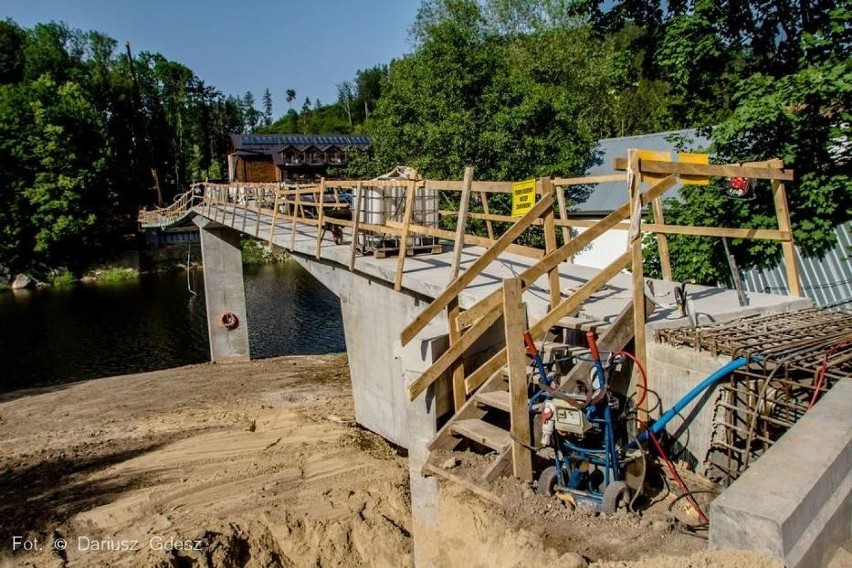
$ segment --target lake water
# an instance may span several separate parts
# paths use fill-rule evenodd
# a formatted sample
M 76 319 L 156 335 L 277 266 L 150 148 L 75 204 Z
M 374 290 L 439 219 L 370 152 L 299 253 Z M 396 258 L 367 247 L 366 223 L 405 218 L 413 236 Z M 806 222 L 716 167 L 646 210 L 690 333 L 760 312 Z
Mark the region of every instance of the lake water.
M 133 282 L 105 285 L 79 285 L 67 288 L 49 288 L 13 293 L 0 293 L 0 392 L 101 377 L 162 369 L 209 361 L 209 353 L 202 271 L 198 269 L 189 272 L 175 272 L 145 275 Z M 253 358 L 298 354 L 319 354 L 345 351 L 339 300 L 294 261 L 279 264 L 245 268 L 245 275 L 250 345 Z

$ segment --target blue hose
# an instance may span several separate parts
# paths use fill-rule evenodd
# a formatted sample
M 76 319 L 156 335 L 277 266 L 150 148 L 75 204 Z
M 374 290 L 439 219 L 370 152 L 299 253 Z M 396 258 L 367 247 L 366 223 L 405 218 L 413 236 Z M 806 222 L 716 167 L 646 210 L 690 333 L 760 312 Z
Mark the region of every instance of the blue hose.
M 648 429 L 643 432 L 633 441 L 629 443 L 627 447 L 636 447 L 638 443 L 642 443 L 648 439 L 649 432 L 657 434 L 684 408 L 703 392 L 736 370 L 747 365 L 750 360 L 759 360 L 759 357 L 754 356 L 750 358 L 746 357 L 741 357 L 734 360 L 719 369 L 710 375 L 697 385 L 671 408 L 666 412 Z

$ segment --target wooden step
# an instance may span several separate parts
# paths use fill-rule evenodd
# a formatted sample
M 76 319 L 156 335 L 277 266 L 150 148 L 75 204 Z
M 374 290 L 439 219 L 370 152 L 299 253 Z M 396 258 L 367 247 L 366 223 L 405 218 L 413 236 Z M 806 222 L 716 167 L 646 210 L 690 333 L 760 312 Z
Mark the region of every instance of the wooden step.
M 496 391 L 486 392 L 477 392 L 475 395 L 476 400 L 484 405 L 507 412 L 511 412 L 511 400 L 509 391 L 497 390 Z
M 467 419 L 465 420 L 456 420 L 452 422 L 451 429 L 454 434 L 461 436 L 500 452 L 511 443 L 509 432 L 498 427 L 478 419 Z
M 610 322 L 600 320 L 594 320 L 586 318 L 574 317 L 562 317 L 556 324 L 556 326 L 585 332 L 590 331 L 601 333 L 604 329 L 609 327 Z

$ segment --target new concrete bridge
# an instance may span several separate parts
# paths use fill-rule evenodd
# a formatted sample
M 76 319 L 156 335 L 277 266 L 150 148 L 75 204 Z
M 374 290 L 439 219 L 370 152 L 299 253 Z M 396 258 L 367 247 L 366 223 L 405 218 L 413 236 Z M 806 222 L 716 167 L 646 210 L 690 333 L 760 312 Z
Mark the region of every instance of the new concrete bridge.
M 690 165 L 643 161 L 631 154 L 628 172 L 595 178 L 540 180 L 535 184 L 533 203 L 519 216 L 494 213 L 496 194 L 512 195 L 512 183 L 474 181 L 469 170 L 463 182 L 396 178 L 365 181 L 324 181 L 314 186 L 288 187 L 279 184 L 205 185 L 202 196 L 189 195 L 169 210 L 142 213 L 142 226 L 167 226 L 192 217 L 201 234 L 211 358 L 214 362 L 250 359 L 247 316 L 241 266 L 240 234 L 250 235 L 286 251 L 340 299 L 357 422 L 409 451 L 416 562 L 425 566 L 435 562 L 434 552 L 418 546 L 417 531 L 430 531 L 437 521 L 437 480 L 423 475 L 443 418 L 468 412 L 480 387 L 511 366 L 512 353 L 523 352 L 520 336 L 507 339 L 510 329 L 530 329 L 542 336 L 553 326 L 604 329 L 619 322 L 629 333 L 621 332 L 620 346 L 635 341 L 636 355 L 649 369 L 649 383 L 666 407 L 673 405 L 684 389 L 702 379 L 705 368 L 720 367 L 719 358 L 697 354 L 678 361 L 667 349 L 645 341 L 660 329 L 723 321 L 764 312 L 781 312 L 809 307 L 809 299 L 750 293 L 747 306 L 741 306 L 736 291 L 690 285 L 687 306 L 674 306 L 675 282 L 654 280 L 652 294 L 660 309 L 649 308 L 641 261 L 642 206 L 658 206 L 660 196 L 684 175 L 744 175 L 774 180 L 779 217 L 778 231 L 670 226 L 661 220 L 651 227 L 664 244 L 666 233 L 775 239 L 792 248 L 782 181 L 793 175 L 778 164 L 759 164 L 748 167 Z M 624 180 L 626 205 L 596 224 L 571 219 L 560 196 L 562 186 Z M 603 271 L 573 264 L 570 256 L 607 230 L 630 230 L 634 237 L 626 253 Z M 510 377 L 505 406 L 512 416 L 511 436 L 530 436 L 526 412 L 526 369 L 521 377 Z M 497 452 L 507 457 L 496 471 L 530 479 L 529 453 L 507 441 Z M 703 433 L 690 438 L 690 451 L 699 456 L 709 448 L 712 412 L 697 409 L 691 414 Z M 509 315 L 504 295 L 509 282 L 522 294 L 522 315 Z M 824 543 L 818 538 L 797 535 L 794 542 L 808 559 Z M 442 213 L 437 206 L 440 192 L 457 193 L 454 210 Z M 544 250 L 526 245 L 537 231 Z M 455 230 L 441 228 L 441 216 L 455 221 Z M 580 226 L 588 229 L 573 240 L 567 229 Z M 647 190 L 642 186 L 644 170 L 654 171 L 647 179 Z M 512 386 L 523 385 L 522 402 Z M 788 276 L 795 279 L 795 267 L 788 267 Z M 470 205 L 478 198 L 477 213 Z M 476 222 L 478 231 L 466 230 Z M 622 322 L 629 307 L 629 320 Z

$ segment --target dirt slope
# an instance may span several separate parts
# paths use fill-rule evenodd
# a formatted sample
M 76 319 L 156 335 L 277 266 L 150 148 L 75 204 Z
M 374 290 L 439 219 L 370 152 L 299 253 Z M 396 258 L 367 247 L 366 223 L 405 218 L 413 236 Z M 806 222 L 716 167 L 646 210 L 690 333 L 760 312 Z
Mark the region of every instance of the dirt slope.
M 411 519 L 407 459 L 382 439 L 355 426 L 347 363 L 344 356 L 289 357 L 228 365 L 199 365 L 0 396 L 0 566 L 213 566 L 408 566 L 412 564 Z M 604 566 L 715 566 L 768 567 L 774 565 L 755 555 L 708 552 L 703 541 L 676 533 L 670 521 L 661 517 L 603 519 L 584 512 L 565 512 L 557 502 L 531 496 L 518 483 L 504 482 L 511 506 L 501 511 L 452 485 L 442 488 L 438 532 L 423 537 L 423 546 L 436 552 L 438 566 L 526 566 L 544 563 L 555 566 L 585 566 L 590 559 Z

